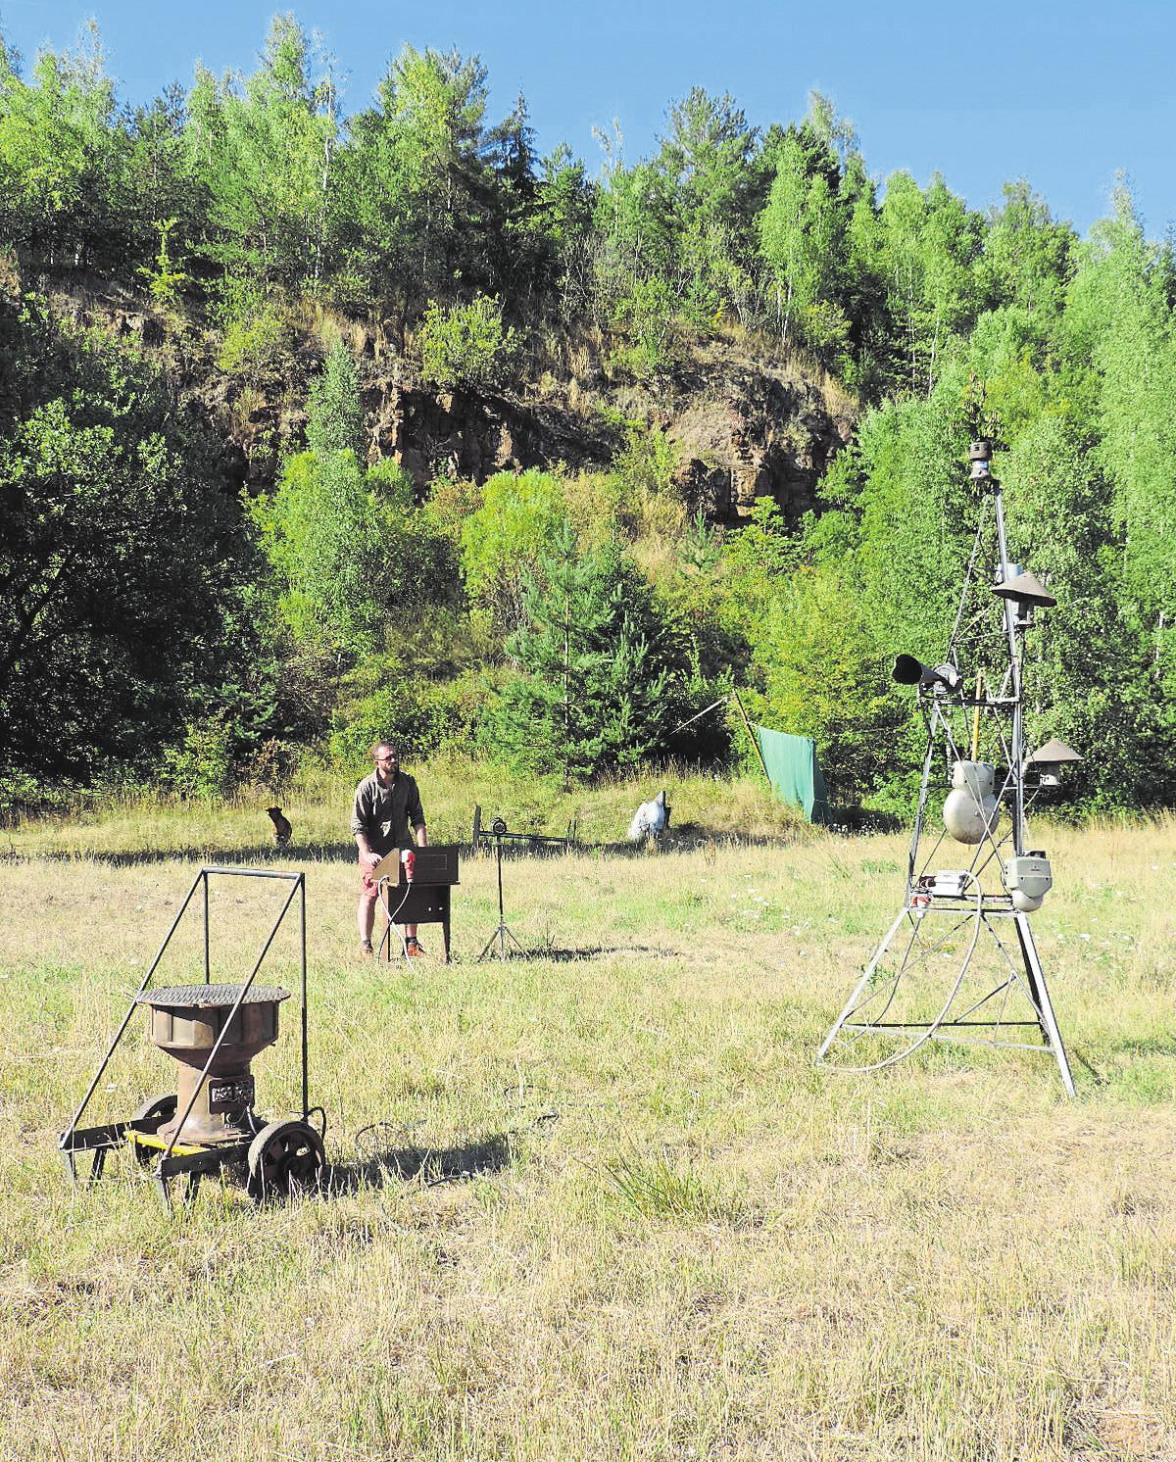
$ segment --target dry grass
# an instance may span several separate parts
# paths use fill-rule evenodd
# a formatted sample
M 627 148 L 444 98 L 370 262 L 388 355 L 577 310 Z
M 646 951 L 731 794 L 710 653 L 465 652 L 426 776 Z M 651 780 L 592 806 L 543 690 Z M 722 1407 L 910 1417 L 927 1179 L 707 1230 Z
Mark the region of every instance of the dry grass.
M 312 1098 L 327 1107 L 334 1192 L 296 1205 L 255 1211 L 233 1190 L 206 1185 L 191 1213 L 170 1219 L 122 1158 L 95 1191 L 67 1188 L 53 1145 L 202 857 L 231 855 L 271 865 L 251 808 L 192 815 L 129 809 L 81 828 L 26 826 L 6 835 L 0 938 L 0 1456 L 78 1459 L 441 1458 L 1170 1458 L 1176 1454 L 1176 1194 L 1170 1181 L 1176 1071 L 1170 956 L 1176 888 L 1173 823 L 1048 834 L 1058 885 L 1034 923 L 1080 1091 L 1069 1103 L 1047 1059 L 942 1046 L 878 1077 L 834 1077 L 813 1069 L 812 1055 L 899 896 L 904 841 L 802 835 L 728 847 L 700 837 L 664 854 L 511 859 L 504 873 L 509 923 L 541 957 L 502 964 L 472 961 L 496 919 L 492 862 L 467 857 L 456 897 L 455 964 L 375 969 L 352 958 L 353 870 L 332 809 L 309 794 L 290 811 L 303 842 L 282 864 L 307 871 L 312 990 Z M 93 1116 L 119 1115 L 171 1080 L 136 1022 Z M 217 973 L 234 974 L 276 893 L 233 886 L 215 905 Z M 297 1071 L 293 1021 L 258 1062 L 259 1106 L 275 1116 L 291 1104 Z M 739 823 L 725 788 L 670 784 L 670 798 L 705 828 Z M 603 828 L 631 809 L 633 788 L 623 785 L 581 816 Z M 426 775 L 437 830 L 459 832 L 467 815 Z M 270 975 L 291 980 L 293 942 L 284 943 Z

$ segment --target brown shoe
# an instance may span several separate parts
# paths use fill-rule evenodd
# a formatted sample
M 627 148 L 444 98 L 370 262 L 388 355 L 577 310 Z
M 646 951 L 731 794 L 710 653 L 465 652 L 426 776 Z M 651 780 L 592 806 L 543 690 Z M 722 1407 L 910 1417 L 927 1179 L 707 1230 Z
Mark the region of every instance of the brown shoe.
M 409 957 L 420 957 L 426 953 L 418 940 L 414 937 L 409 937 L 406 942 L 406 952 Z
M 369 957 L 373 956 L 373 946 L 370 940 L 362 940 L 359 946 L 359 953 L 361 957 Z

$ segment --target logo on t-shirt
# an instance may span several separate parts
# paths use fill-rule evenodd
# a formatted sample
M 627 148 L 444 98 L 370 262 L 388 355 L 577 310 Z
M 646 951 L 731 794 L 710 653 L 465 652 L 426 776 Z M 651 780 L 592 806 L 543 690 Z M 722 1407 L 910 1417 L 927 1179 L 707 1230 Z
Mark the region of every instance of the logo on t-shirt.
M 385 821 L 381 826 L 382 836 L 387 837 L 390 833 L 392 823 L 391 821 Z

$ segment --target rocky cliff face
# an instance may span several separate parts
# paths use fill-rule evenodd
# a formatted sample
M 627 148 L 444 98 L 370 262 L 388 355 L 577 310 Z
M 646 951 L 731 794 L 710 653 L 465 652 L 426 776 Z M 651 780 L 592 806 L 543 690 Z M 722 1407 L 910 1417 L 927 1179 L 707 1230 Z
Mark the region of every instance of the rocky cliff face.
M 849 402 L 830 403 L 820 385 L 789 371 L 725 351 L 712 351 L 691 376 L 691 387 L 665 428 L 682 453 L 681 483 L 689 499 L 715 521 L 735 522 L 748 515 L 757 497 L 773 497 L 788 520 L 795 520 L 815 505 L 815 488 L 834 455 L 851 437 L 854 420 Z
M 771 496 L 791 522 L 815 505 L 814 489 L 832 458 L 853 432 L 855 407 L 846 397 L 795 368 L 763 359 L 747 348 L 712 341 L 654 390 L 639 383 L 610 380 L 599 369 L 590 384 L 551 385 L 541 399 L 528 391 L 439 390 L 421 383 L 408 362 L 360 349 L 365 371 L 363 402 L 370 431 L 370 460 L 389 456 L 404 466 L 423 493 L 439 473 L 480 482 L 497 472 L 532 468 L 605 469 L 618 447 L 617 408 L 665 433 L 678 449 L 678 483 L 692 509 L 701 509 L 712 521 L 733 523 L 747 515 L 757 497 Z M 322 348 L 311 335 L 300 334 L 284 372 L 246 383 L 218 371 L 212 341 L 189 329 L 179 338 L 173 321 L 126 293 L 107 287 L 55 298 L 55 306 L 85 328 L 97 325 L 164 363 L 188 409 L 205 415 L 226 441 L 232 475 L 253 493 L 271 487 L 282 455 L 299 449 L 304 439 L 306 389 L 321 366 Z
M 674 381 L 670 391 L 657 398 L 626 391 L 626 409 L 640 415 L 675 442 L 680 459 L 678 482 L 692 509 L 702 509 L 712 521 L 735 522 L 748 514 L 757 496 L 774 497 L 787 519 L 794 520 L 815 505 L 814 490 L 832 457 L 851 437 L 854 419 L 849 403 L 830 404 L 818 383 L 730 352 L 713 351 Z M 372 456 L 390 456 L 402 464 L 423 489 L 439 471 L 480 482 L 496 472 L 563 466 L 574 470 L 606 468 L 616 448 L 616 434 L 600 412 L 571 407 L 565 395 L 534 402 L 513 395 L 474 391 L 439 391 L 390 376 L 369 385 L 363 400 L 372 426 Z M 598 405 L 610 403 L 607 388 L 597 383 Z
M 392 457 L 408 471 L 422 492 L 438 473 L 479 482 L 498 472 L 562 465 L 574 470 L 606 466 L 613 452 L 611 435 L 601 422 L 572 411 L 562 399 L 531 402 L 513 395 L 469 390 L 439 390 L 393 377 L 368 384 L 362 396 L 371 429 L 371 458 Z

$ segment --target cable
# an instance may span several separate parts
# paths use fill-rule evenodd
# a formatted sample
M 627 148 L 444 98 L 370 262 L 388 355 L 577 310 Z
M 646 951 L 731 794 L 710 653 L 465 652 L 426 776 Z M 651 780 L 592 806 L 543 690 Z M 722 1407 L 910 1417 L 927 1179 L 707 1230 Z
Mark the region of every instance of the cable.
M 933 1038 L 944 1022 L 957 996 L 978 941 L 983 914 L 983 895 L 977 880 L 977 884 L 975 926 L 972 938 L 947 999 L 937 1014 L 917 1039 L 905 1049 L 878 1062 L 861 1066 L 844 1066 L 824 1061 L 820 1062 L 843 1074 L 859 1074 L 876 1072 L 905 1060 Z M 895 988 L 906 968 L 913 942 L 913 938 L 895 979 Z M 871 1023 L 858 1031 L 858 1035 L 877 1033 L 877 1027 Z M 887 1010 L 894 996 L 893 990 L 887 1004 Z M 843 1019 L 841 1026 L 842 1030 L 847 1022 Z
M 387 919 L 386 928 L 380 942 L 380 950 L 383 950 L 385 938 L 390 946 L 392 926 L 400 928 L 396 921 L 396 917 L 404 907 L 413 888 L 411 880 L 406 883 L 405 892 L 394 913 L 389 911 L 389 905 L 380 891 L 380 887 L 387 889 L 390 885 L 390 881 L 383 877 L 379 883 L 377 890 L 379 899 Z M 400 938 L 405 959 L 408 960 L 407 936 L 401 932 Z

